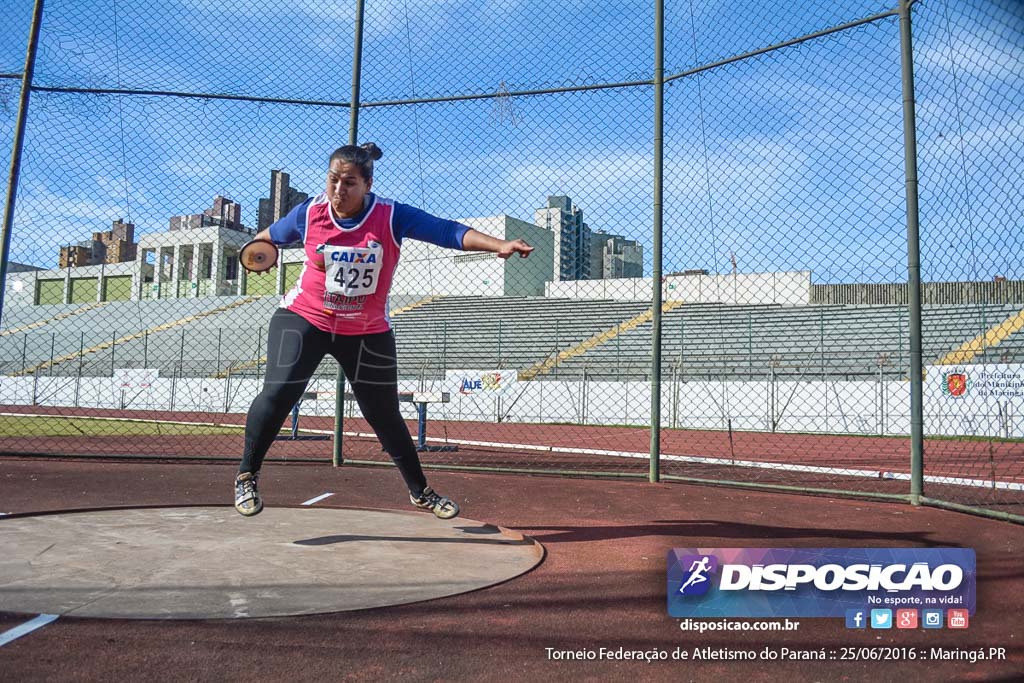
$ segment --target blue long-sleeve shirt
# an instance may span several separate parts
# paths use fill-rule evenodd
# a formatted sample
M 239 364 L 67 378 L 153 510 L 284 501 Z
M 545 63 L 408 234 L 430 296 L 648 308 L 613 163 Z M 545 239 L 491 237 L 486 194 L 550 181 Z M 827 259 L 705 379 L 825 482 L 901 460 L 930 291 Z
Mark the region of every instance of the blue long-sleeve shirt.
M 457 222 L 437 217 L 422 210 L 399 202 L 394 202 L 394 207 L 392 224 L 395 239 L 399 244 L 406 237 L 448 248 L 462 250 L 464 236 L 471 228 Z M 298 204 L 285 216 L 271 225 L 269 229 L 271 240 L 276 244 L 288 244 L 299 241 L 304 241 L 305 235 L 306 210 L 315 197 Z M 372 193 L 368 193 L 369 200 L 362 212 L 351 218 L 334 219 L 343 228 L 352 228 L 361 222 L 375 202 L 376 196 Z

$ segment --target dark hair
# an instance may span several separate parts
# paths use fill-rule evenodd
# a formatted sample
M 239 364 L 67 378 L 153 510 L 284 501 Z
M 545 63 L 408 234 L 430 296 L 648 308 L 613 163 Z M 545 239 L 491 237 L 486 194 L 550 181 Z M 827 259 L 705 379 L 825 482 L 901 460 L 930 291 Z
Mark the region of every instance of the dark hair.
M 329 166 L 338 160 L 356 166 L 365 180 L 370 181 L 373 177 L 373 161 L 379 159 L 384 155 L 382 151 L 374 142 L 368 142 L 361 145 L 346 145 L 335 150 L 330 157 Z

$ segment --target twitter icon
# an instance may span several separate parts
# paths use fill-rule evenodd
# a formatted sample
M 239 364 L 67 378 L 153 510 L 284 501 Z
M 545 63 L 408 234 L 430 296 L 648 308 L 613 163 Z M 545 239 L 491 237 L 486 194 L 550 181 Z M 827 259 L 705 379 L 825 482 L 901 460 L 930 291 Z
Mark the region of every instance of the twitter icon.
M 870 614 L 871 618 L 871 627 L 877 629 L 892 629 L 892 609 L 872 609 Z

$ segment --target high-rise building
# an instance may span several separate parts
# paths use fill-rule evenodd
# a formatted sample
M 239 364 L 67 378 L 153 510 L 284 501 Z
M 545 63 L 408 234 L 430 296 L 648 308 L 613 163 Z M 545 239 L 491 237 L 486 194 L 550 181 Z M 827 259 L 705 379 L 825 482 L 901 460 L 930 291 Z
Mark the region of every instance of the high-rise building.
M 610 234 L 599 231 L 591 234 L 591 279 L 636 278 L 643 277 L 643 250 L 637 241 L 627 239 L 622 236 Z
M 197 229 L 205 227 L 220 227 L 240 231 L 248 230 L 241 222 L 241 205 L 228 198 L 218 195 L 214 197 L 212 206 L 201 214 L 195 214 L 175 216 L 170 218 L 170 231 Z
M 74 244 L 70 244 L 60 248 L 59 259 L 58 263 L 60 269 L 75 267 L 93 265 L 102 262 L 102 258 L 97 252 L 100 246 L 98 242 L 87 241 Z
M 93 232 L 91 240 L 67 245 L 60 249 L 59 268 L 128 262 L 135 260 L 137 244 L 134 240 L 134 224 L 119 219 L 112 223 L 111 230 L 103 232 Z
M 270 197 L 259 199 L 257 223 L 257 230 L 263 230 L 284 216 L 294 207 L 307 199 L 310 195 L 298 191 L 291 187 L 289 174 L 280 170 L 271 170 Z
M 590 279 L 591 275 L 591 231 L 588 225 L 584 222 L 582 210 L 572 204 L 571 199 L 566 196 L 548 196 L 546 207 L 535 210 L 535 221 L 537 225 L 552 231 L 554 235 L 554 274 L 557 281 Z
M 240 204 L 222 196 L 217 195 L 211 208 L 204 211 L 205 215 L 215 219 L 221 219 L 221 226 L 231 229 L 242 229 L 241 216 L 241 208 Z
M 102 243 L 104 252 L 103 263 L 118 263 L 134 261 L 137 251 L 137 244 L 134 239 L 134 224 L 119 219 L 112 223 L 112 227 L 109 231 L 93 233 L 93 241 Z

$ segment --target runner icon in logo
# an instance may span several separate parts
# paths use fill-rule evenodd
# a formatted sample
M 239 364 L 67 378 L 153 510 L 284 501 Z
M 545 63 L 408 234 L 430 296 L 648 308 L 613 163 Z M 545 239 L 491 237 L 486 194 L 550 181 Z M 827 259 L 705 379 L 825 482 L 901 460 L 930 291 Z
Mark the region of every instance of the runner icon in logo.
M 684 594 L 705 594 L 709 586 L 700 584 L 706 584 L 709 580 L 707 575 L 715 570 L 711 556 L 705 555 L 698 559 L 694 559 L 688 568 L 689 576 L 682 584 L 679 589 L 679 593 Z

